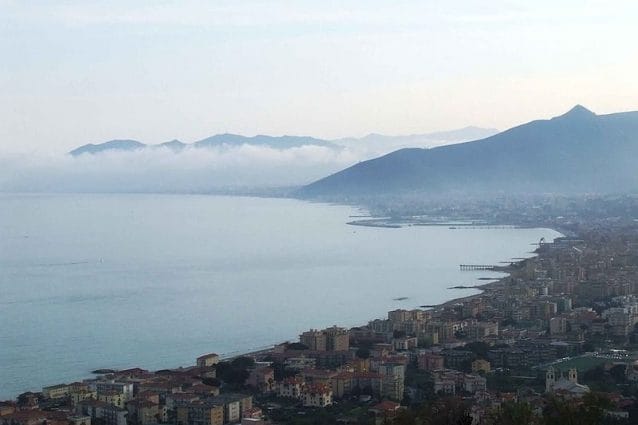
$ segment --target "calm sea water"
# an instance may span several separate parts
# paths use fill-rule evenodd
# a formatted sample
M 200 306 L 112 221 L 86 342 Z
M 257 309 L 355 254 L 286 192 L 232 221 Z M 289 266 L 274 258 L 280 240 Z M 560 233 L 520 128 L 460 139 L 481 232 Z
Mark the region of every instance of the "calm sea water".
M 559 236 L 549 229 L 452 230 L 445 227 L 367 228 L 346 225 L 350 215 L 361 213 L 351 208 L 280 199 L 177 195 L 0 195 L 0 399 L 47 385 L 87 377 L 92 369 L 133 367 L 162 368 L 192 364 L 197 356 L 209 352 L 232 354 L 295 338 L 304 329 L 334 325 L 357 325 L 385 315 L 388 310 L 436 303 L 470 294 L 472 290 L 447 290 L 450 286 L 473 283 L 488 272 L 468 273 L 457 270 L 460 263 L 493 263 L 530 254 L 532 241 Z

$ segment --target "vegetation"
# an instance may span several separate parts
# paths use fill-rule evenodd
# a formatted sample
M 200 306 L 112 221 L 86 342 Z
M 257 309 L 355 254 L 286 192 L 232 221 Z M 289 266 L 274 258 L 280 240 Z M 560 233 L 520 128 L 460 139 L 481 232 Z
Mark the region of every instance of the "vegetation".
M 507 402 L 489 412 L 483 419 L 485 425 L 588 425 L 629 423 L 610 417 L 606 412 L 611 406 L 610 400 L 598 393 L 589 393 L 581 399 L 572 399 L 550 398 L 544 406 L 533 406 L 524 402 Z M 402 412 L 391 422 L 385 421 L 396 425 L 468 425 L 473 422 L 469 405 L 459 398 L 451 397 L 446 397 L 438 400 L 426 403 L 415 409 L 410 409 Z
M 245 382 L 249 375 L 249 370 L 254 366 L 255 360 L 249 357 L 238 357 L 230 361 L 222 361 L 216 365 L 216 370 L 217 378 L 233 390 L 240 389 L 244 386 Z

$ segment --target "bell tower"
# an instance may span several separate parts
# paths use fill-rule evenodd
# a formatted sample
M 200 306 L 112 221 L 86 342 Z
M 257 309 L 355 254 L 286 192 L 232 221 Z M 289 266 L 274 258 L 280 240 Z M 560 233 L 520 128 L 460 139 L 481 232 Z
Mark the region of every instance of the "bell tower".
M 568 372 L 568 380 L 573 383 L 578 383 L 577 369 L 573 368 L 570 368 Z
M 556 379 L 554 368 L 550 366 L 547 370 L 546 373 L 546 378 L 545 382 L 546 388 L 546 392 L 551 392 Z

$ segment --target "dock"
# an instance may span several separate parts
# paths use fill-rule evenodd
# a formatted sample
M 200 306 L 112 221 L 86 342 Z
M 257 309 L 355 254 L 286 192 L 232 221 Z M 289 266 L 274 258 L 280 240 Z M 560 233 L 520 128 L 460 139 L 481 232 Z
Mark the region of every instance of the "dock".
M 461 264 L 460 266 L 460 270 L 463 271 L 493 271 L 497 269 L 497 267 L 493 265 L 488 265 L 466 264 Z

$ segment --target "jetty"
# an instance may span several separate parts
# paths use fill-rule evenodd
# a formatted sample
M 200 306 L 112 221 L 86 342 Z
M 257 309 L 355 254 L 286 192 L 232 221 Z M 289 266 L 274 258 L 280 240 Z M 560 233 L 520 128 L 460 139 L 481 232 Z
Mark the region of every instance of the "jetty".
M 485 271 L 493 271 L 497 269 L 497 267 L 493 265 L 489 265 L 469 264 L 462 264 L 459 266 L 461 271 L 478 271 L 480 270 Z

